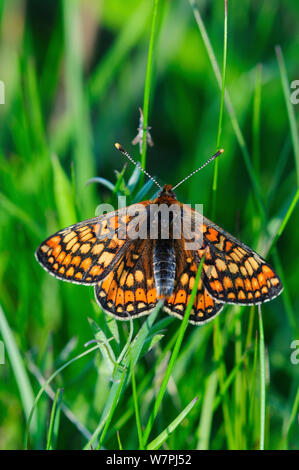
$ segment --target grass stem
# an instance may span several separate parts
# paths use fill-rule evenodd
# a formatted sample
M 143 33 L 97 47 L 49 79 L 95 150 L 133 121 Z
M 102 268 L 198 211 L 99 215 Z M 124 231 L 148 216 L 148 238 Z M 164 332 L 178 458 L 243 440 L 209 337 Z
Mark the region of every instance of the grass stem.
M 159 4 L 160 0 L 154 0 L 153 12 L 151 30 L 149 46 L 147 63 L 145 83 L 144 93 L 143 108 L 143 134 L 142 145 L 141 166 L 144 170 L 146 167 L 146 161 L 147 139 L 147 133 L 149 110 L 149 105 L 151 85 L 153 62 L 154 51 L 157 35 L 157 19 Z M 141 186 L 144 180 L 144 175 L 142 172 L 141 177 Z

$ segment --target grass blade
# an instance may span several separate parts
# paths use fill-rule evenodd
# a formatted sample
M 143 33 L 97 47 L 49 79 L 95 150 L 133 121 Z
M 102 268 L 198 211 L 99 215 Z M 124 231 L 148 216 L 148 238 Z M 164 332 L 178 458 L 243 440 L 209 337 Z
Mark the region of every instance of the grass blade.
M 154 407 L 147 424 L 144 434 L 143 438 L 144 446 L 147 441 L 160 406 L 169 380 L 176 360 L 180 349 L 181 345 L 188 323 L 189 318 L 195 298 L 202 269 L 204 261 L 204 256 L 199 265 L 194 284 L 188 305 L 185 312 L 179 331 L 177 340 L 164 377 L 157 397 L 155 402 Z
M 254 94 L 253 113 L 252 129 L 253 145 L 253 165 L 256 176 L 259 180 L 260 172 L 260 141 L 261 107 L 261 100 L 262 78 L 262 64 L 258 64 L 256 70 L 256 78 Z
M 50 399 L 53 401 L 56 395 L 54 391 L 49 384 L 46 386 L 46 380 L 43 376 L 38 368 L 34 363 L 32 359 L 29 354 L 27 355 L 28 367 L 29 369 L 36 379 L 41 387 L 45 386 L 45 391 Z M 61 410 L 74 427 L 76 427 L 85 439 L 90 439 L 91 435 L 89 431 L 78 419 L 66 405 L 62 401 L 60 407 Z
M 54 179 L 54 192 L 56 203 L 56 205 L 59 217 L 59 222 L 62 227 L 66 227 L 76 222 L 77 218 L 73 198 L 73 193 L 71 184 L 68 179 L 59 161 L 57 156 L 54 154 L 52 157 L 52 163 Z
M 63 11 L 65 54 L 65 74 L 67 97 L 67 111 L 72 117 L 72 129 L 71 133 L 74 155 L 75 175 L 76 179 L 77 193 L 80 198 L 80 205 L 86 215 L 90 216 L 90 211 L 94 204 L 94 186 L 85 187 L 86 181 L 95 175 L 95 171 L 94 166 L 94 162 L 91 149 L 91 135 L 90 122 L 87 104 L 87 98 L 83 78 L 81 19 L 80 2 L 76 0 L 69 2 L 66 1 L 62 2 Z
M 143 437 L 141 425 L 139 409 L 138 402 L 137 392 L 136 388 L 136 384 L 134 368 L 133 364 L 131 359 L 131 376 L 132 386 L 133 398 L 134 406 L 136 421 L 139 443 L 139 447 L 142 451 L 144 448 L 143 441 Z
M 245 164 L 253 189 L 257 205 L 262 219 L 265 220 L 265 209 L 261 193 L 252 165 L 250 157 L 245 140 L 237 120 L 235 113 L 228 91 L 226 89 L 224 99 L 227 110 L 231 120 L 232 126 L 241 149 Z M 213 48 L 208 35 L 195 0 L 189 0 L 192 9 L 205 46 L 214 72 L 220 89 L 222 86 L 222 79 L 220 71 Z
M 27 449 L 28 447 L 29 431 L 31 422 L 33 418 L 33 414 L 41 396 L 42 395 L 46 388 L 55 377 L 67 367 L 74 362 L 85 356 L 90 353 L 96 350 L 98 350 L 98 345 L 93 347 L 73 358 L 59 368 L 46 380 L 44 384 L 39 391 L 34 401 L 30 412 L 27 421 L 24 439 L 24 448 Z
M 161 433 L 153 440 L 147 445 L 147 450 L 157 450 L 167 439 L 170 435 L 178 426 L 188 414 L 198 401 L 198 397 L 195 397 L 183 410 L 171 424 Z
M 151 7 L 149 2 L 140 2 L 138 7 L 124 25 L 113 45 L 106 54 L 93 74 L 89 82 L 88 89 L 89 87 L 90 100 L 93 102 L 98 101 L 99 99 L 107 89 L 108 85 L 115 77 L 120 66 L 129 54 L 131 50 L 140 40 L 140 38 L 146 26 Z
M 288 442 L 289 434 L 295 422 L 297 413 L 298 413 L 299 403 L 299 388 L 298 388 L 290 415 L 289 419 L 286 426 L 285 437 L 285 444 L 286 448 L 288 446 Z
M 13 333 L 6 319 L 5 314 L 0 304 L 0 329 L 4 342 L 5 348 L 9 357 L 19 391 L 24 413 L 26 418 L 29 419 L 30 411 L 33 407 L 34 397 L 33 391 L 24 365 L 23 360 L 14 338 Z M 37 417 L 35 414 L 32 420 L 31 431 L 34 435 L 37 430 Z
M 217 388 L 218 380 L 218 374 L 216 370 L 207 378 L 207 383 L 205 389 L 205 394 L 203 403 L 201 411 L 201 415 L 199 427 L 198 431 L 199 439 L 196 448 L 200 450 L 208 450 L 209 446 L 209 442 L 213 415 L 213 405 Z
M 115 380 L 112 386 L 100 421 L 92 436 L 88 442 L 84 447 L 84 450 L 89 450 L 92 445 L 103 428 L 104 427 L 105 434 L 101 436 L 101 444 L 108 429 L 107 421 L 111 415 L 110 423 L 112 416 L 114 410 L 117 402 L 116 398 L 121 392 L 122 388 L 125 383 L 125 379 L 127 379 L 127 374 L 124 374 L 124 371 L 127 371 L 131 364 L 133 367 L 137 362 L 143 347 L 144 343 L 160 309 L 162 303 L 159 303 L 151 314 L 144 323 L 131 344 L 127 342 L 124 347 L 124 351 L 127 351 L 128 347 L 130 347 L 130 353 L 125 355 L 122 371 L 120 375 L 120 365 L 115 371 L 113 379 Z M 129 342 L 131 339 L 131 333 L 128 340 Z M 122 352 L 120 356 L 124 356 Z M 118 385 L 121 384 L 121 387 Z
M 297 187 L 299 187 L 299 139 L 296 121 L 294 107 L 292 106 L 289 88 L 289 80 L 288 82 L 287 72 L 283 56 L 282 51 L 280 46 L 276 46 L 275 50 L 276 52 L 281 78 L 284 95 L 286 104 L 288 117 L 290 126 L 292 140 L 294 152 L 297 177 Z
M 273 239 L 270 246 L 267 254 L 269 255 L 275 247 L 277 242 L 284 230 L 287 224 L 289 219 L 293 212 L 296 207 L 299 197 L 299 188 L 298 188 L 288 208 L 282 221 L 281 222 L 276 234 Z
M 97 447 L 98 450 L 101 449 L 102 443 L 103 443 L 110 424 L 115 410 L 116 409 L 123 386 L 125 380 L 127 368 L 124 368 L 122 374 L 121 379 L 117 387 L 116 392 L 114 396 L 113 402 L 106 420 L 105 419 L 105 424 L 99 443 Z
M 141 166 L 144 170 L 146 166 L 146 152 L 147 144 L 146 139 L 148 122 L 149 106 L 150 92 L 152 72 L 153 62 L 153 56 L 154 48 L 156 40 L 157 32 L 157 15 L 159 4 L 159 0 L 154 0 L 153 13 L 151 31 L 149 46 L 147 65 L 146 73 L 144 94 L 143 107 L 143 136 L 142 145 Z M 144 178 L 144 174 L 142 172 L 141 179 L 141 185 L 143 185 Z
M 54 447 L 57 440 L 57 436 L 58 432 L 60 417 L 60 407 L 62 399 L 63 393 L 63 389 L 58 389 L 55 395 L 55 397 L 53 403 L 50 417 L 50 421 L 47 439 L 46 450 L 53 450 Z
M 262 315 L 261 309 L 261 305 L 258 305 L 259 325 L 259 341 L 260 363 L 260 450 L 264 450 L 265 434 L 265 424 L 266 402 L 266 384 L 265 361 L 265 352 L 264 335 Z
M 220 147 L 222 128 L 224 101 L 225 90 L 226 76 L 227 49 L 227 0 L 224 0 L 224 34 L 223 57 L 223 64 L 221 86 L 221 99 L 220 104 L 219 119 L 217 137 L 216 150 L 218 151 Z M 214 163 L 214 170 L 212 192 L 212 220 L 214 219 L 216 206 L 216 198 L 218 175 L 218 167 L 219 161 L 217 158 Z

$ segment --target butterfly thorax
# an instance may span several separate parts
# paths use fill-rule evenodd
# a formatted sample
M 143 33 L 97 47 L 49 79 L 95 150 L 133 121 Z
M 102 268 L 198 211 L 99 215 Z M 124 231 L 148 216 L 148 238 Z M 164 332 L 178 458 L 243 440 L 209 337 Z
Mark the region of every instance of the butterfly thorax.
M 164 185 L 163 189 L 160 192 L 154 202 L 155 203 L 159 204 L 160 203 L 165 203 L 169 205 L 177 203 L 177 199 L 176 195 L 172 189 L 172 186 L 170 185 Z

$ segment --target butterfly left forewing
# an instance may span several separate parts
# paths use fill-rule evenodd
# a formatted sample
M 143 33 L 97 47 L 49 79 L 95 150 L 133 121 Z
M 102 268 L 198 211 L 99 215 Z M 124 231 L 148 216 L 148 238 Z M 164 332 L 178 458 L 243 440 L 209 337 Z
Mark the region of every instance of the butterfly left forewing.
M 108 214 L 81 222 L 59 231 L 45 240 L 38 248 L 35 254 L 37 259 L 44 269 L 56 277 L 62 280 L 87 285 L 93 285 L 105 278 L 118 262 L 122 255 L 131 243 L 127 229 L 134 218 L 134 211 L 149 204 L 146 200 L 142 205 L 138 204 L 130 206 Z

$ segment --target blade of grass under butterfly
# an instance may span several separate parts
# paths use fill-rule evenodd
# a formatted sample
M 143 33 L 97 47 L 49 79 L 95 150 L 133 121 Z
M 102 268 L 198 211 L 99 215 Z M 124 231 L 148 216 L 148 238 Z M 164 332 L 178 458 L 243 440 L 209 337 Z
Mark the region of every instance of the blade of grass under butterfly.
M 130 345 L 133 365 L 135 366 L 141 353 L 144 343 L 148 336 L 154 322 L 162 306 L 162 302 L 159 302 L 151 314 L 146 320 Z M 130 359 L 128 354 L 124 362 L 125 366 L 128 367 L 130 366 Z
M 112 418 L 113 412 L 117 404 L 123 385 L 126 374 L 125 375 L 126 370 L 124 367 L 119 382 L 114 382 L 110 390 L 109 396 L 107 401 L 100 421 L 88 442 L 84 447 L 83 450 L 90 450 L 93 444 L 96 440 L 99 434 L 105 426 L 105 433 L 101 435 L 101 445 L 103 441 L 106 433 L 109 428 L 105 425 L 110 416 L 109 424 Z
M 28 448 L 28 444 L 29 434 L 30 425 L 34 411 L 37 405 L 42 394 L 53 379 L 63 370 L 71 364 L 81 358 L 94 351 L 94 350 L 98 350 L 98 345 L 96 345 L 73 358 L 59 368 L 46 380 L 44 384 L 39 391 L 35 399 L 33 404 L 29 415 L 27 420 L 24 439 L 24 448 L 26 449 Z
M 171 423 L 168 427 L 153 440 L 147 445 L 147 450 L 156 450 L 160 448 L 163 443 L 167 440 L 170 435 L 178 426 L 188 414 L 192 409 L 198 401 L 198 397 L 195 397 L 182 411 Z
M 293 405 L 290 415 L 289 419 L 287 422 L 285 436 L 285 440 L 284 438 L 285 444 L 286 449 L 288 445 L 288 440 L 289 434 L 296 420 L 296 416 L 298 412 L 299 404 L 299 388 L 298 388 Z
M 127 371 L 130 366 L 130 360 L 132 360 L 133 365 L 135 365 L 139 357 L 142 350 L 143 344 L 160 309 L 162 303 L 159 303 L 155 308 L 151 314 L 146 320 L 131 344 L 131 349 L 130 354 L 126 354 L 123 363 L 122 374 L 116 373 L 117 381 L 114 382 L 111 388 L 104 410 L 103 410 L 101 419 L 91 438 L 84 447 L 84 450 L 89 450 L 91 446 L 105 425 L 105 434 L 101 436 L 101 444 L 108 429 L 105 424 L 109 418 L 110 414 L 114 411 L 117 402 L 116 399 L 116 395 L 119 395 L 125 383 L 125 379 L 127 378 L 127 374 L 123 375 L 123 370 Z M 126 350 L 128 345 L 128 341 L 124 348 Z
M 47 440 L 46 450 L 53 450 L 53 446 L 55 445 L 57 438 L 57 431 L 59 427 L 60 415 L 60 407 L 62 399 L 63 391 L 63 389 L 58 389 L 55 395 L 55 397 L 53 403 L 50 417 L 50 421 L 48 433 Z
M 204 398 L 203 403 L 201 409 L 201 414 L 200 421 L 198 429 L 198 441 L 196 449 L 203 450 L 208 450 L 213 414 L 213 403 L 215 399 L 216 392 L 218 383 L 218 374 L 216 370 L 214 370 L 207 379 L 206 382 Z
M 146 445 L 149 436 L 155 419 L 157 415 L 159 409 L 166 390 L 167 385 L 171 375 L 174 365 L 179 353 L 184 334 L 188 325 L 188 322 L 191 312 L 195 298 L 205 257 L 203 257 L 200 262 L 191 294 L 179 331 L 177 339 L 170 359 L 158 394 L 154 404 L 154 407 L 149 419 L 143 435 L 143 444 Z
M 116 409 L 123 386 L 125 380 L 126 374 L 127 369 L 125 368 L 124 367 L 119 384 L 113 384 L 113 385 L 117 386 L 116 392 L 114 396 L 113 402 L 106 420 L 105 421 L 105 425 L 100 439 L 97 448 L 98 450 L 101 449 L 102 443 L 103 443 L 110 424 L 115 410 Z
M 34 396 L 30 381 L 26 371 L 22 357 L 15 341 L 13 333 L 8 323 L 4 311 L 0 305 L 0 331 L 4 341 L 5 348 L 7 352 L 15 378 L 17 383 L 24 412 L 27 419 L 32 415 L 30 411 L 33 405 L 34 400 Z M 35 414 L 32 421 L 31 431 L 35 434 L 37 430 L 37 418 Z
M 252 435 L 254 428 L 254 414 L 256 399 L 256 387 L 257 377 L 256 370 L 257 372 L 258 352 L 258 338 L 257 331 L 254 340 L 254 352 L 253 363 L 251 368 L 251 372 L 249 377 L 248 388 L 249 388 L 248 393 L 249 406 L 248 415 L 248 428 Z
M 144 350 L 145 343 L 147 342 L 147 338 L 149 334 L 152 330 L 152 326 L 161 307 L 161 301 L 159 303 L 149 317 L 144 323 L 136 336 L 131 344 L 133 329 L 133 325 L 131 328 L 131 333 L 126 344 L 117 360 L 120 365 L 123 356 L 124 358 L 123 364 L 126 369 L 130 366 L 131 368 L 135 366 L 140 356 Z M 108 414 L 106 408 L 110 406 L 109 404 L 114 398 L 116 391 L 116 389 L 112 387 L 106 406 L 102 414 L 104 417 Z M 98 434 L 103 426 L 105 420 L 102 419 L 89 443 L 85 447 L 85 449 L 88 448 L 90 443 Z M 150 342 L 147 344 L 147 351 L 151 346 Z M 119 376 L 119 373 L 116 373 L 114 377 Z M 129 346 L 131 349 L 127 352 Z M 132 414 L 131 412 L 127 419 Z M 153 331 L 156 329 L 153 327 Z
M 132 357 L 131 360 L 131 379 L 133 396 L 133 400 L 135 413 L 137 430 L 139 443 L 139 447 L 142 451 L 144 448 L 143 441 L 143 437 L 141 424 L 140 417 L 138 401 L 136 386 L 136 382 L 135 375 L 134 367 L 132 361 Z
M 247 349 L 243 354 L 240 360 L 239 361 L 230 372 L 222 386 L 220 388 L 220 392 L 215 398 L 213 404 L 213 412 L 215 412 L 218 407 L 223 399 L 223 396 L 224 398 L 226 392 L 232 383 L 238 371 L 245 361 L 246 358 L 249 351 L 249 349 Z
M 119 446 L 119 450 L 123 450 L 123 447 L 121 442 L 120 435 L 119 431 L 116 432 L 117 436 L 118 446 Z
M 246 421 L 244 416 L 245 402 L 244 391 L 244 387 L 242 386 L 243 378 L 241 371 L 239 370 L 236 376 L 234 383 L 234 407 L 236 411 L 234 414 L 234 433 L 236 437 L 235 441 L 238 449 L 245 448 L 244 438 L 245 440 L 244 431 L 244 421 Z M 240 317 L 238 316 L 235 323 L 235 363 L 239 362 L 242 356 L 242 325 Z
M 225 363 L 223 357 L 224 343 L 223 345 L 222 333 L 219 322 L 219 315 L 215 320 L 214 324 L 213 333 L 214 356 L 214 360 L 218 367 L 218 372 L 220 388 L 223 389 L 226 376 L 226 368 Z M 234 448 L 235 439 L 234 434 L 232 428 L 229 405 L 228 400 L 227 394 L 224 394 L 222 402 L 222 406 L 224 421 L 224 425 L 226 432 L 227 439 L 229 448 Z
M 133 408 L 132 398 L 130 398 L 128 402 L 128 410 L 124 413 L 122 417 L 118 419 L 113 428 L 115 429 L 119 429 L 126 424 L 126 422 L 130 419 L 133 414 Z M 142 394 L 149 389 L 153 382 L 154 370 L 151 370 L 149 374 L 147 374 L 138 387 L 137 392 L 137 396 Z M 165 358 L 169 350 L 171 350 L 176 340 L 176 335 L 174 335 L 162 351 L 158 358 L 157 368 Z M 164 326 L 166 321 L 172 320 L 172 318 L 167 318 L 162 320 L 161 320 L 155 324 L 151 330 L 151 333 L 158 330 L 162 324 Z M 145 339 L 140 354 L 140 358 L 145 352 L 145 346 L 148 339 Z
M 265 352 L 264 335 L 262 315 L 261 309 L 261 305 L 258 305 L 259 325 L 259 342 L 260 364 L 260 440 L 259 444 L 260 450 L 264 450 L 265 434 L 265 423 L 266 401 L 266 386 L 265 363 Z
M 91 433 L 83 425 L 68 407 L 62 402 L 60 406 L 61 410 L 71 423 L 75 426 L 85 439 L 90 439 Z M 45 385 L 46 380 L 43 376 L 38 368 L 34 363 L 29 353 L 26 357 L 28 363 L 28 367 L 30 371 L 34 376 L 38 382 L 41 387 Z M 45 386 L 45 391 L 50 399 L 53 400 L 55 399 L 55 393 L 49 384 Z M 63 361 L 62 355 L 60 357 Z

